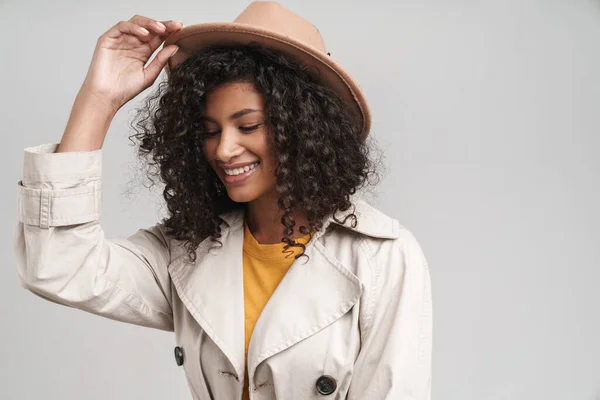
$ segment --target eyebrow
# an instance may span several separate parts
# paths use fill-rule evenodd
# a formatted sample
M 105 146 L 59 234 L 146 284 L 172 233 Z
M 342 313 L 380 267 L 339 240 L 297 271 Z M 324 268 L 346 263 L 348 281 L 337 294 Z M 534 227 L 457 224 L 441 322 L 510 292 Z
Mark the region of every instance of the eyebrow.
M 238 111 L 229 116 L 229 119 L 232 120 L 237 119 L 241 117 L 250 113 L 256 112 L 260 112 L 262 110 L 252 109 L 247 108 Z M 201 118 L 206 120 L 211 121 L 216 123 L 217 121 L 210 117 L 206 116 L 202 116 Z

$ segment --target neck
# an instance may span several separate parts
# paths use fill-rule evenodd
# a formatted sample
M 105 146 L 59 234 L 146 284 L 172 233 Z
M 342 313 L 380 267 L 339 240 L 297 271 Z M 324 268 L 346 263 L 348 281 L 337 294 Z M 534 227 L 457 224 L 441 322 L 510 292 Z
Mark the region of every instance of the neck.
M 274 244 L 282 242 L 284 226 L 281 221 L 284 212 L 277 207 L 277 198 L 272 197 L 268 198 L 262 197 L 248 203 L 247 212 L 245 217 L 249 228 L 256 240 L 261 244 Z M 308 222 L 306 218 L 298 213 L 292 213 L 295 222 L 294 233 L 291 238 L 295 239 L 305 236 L 298 231 L 301 225 L 308 227 Z

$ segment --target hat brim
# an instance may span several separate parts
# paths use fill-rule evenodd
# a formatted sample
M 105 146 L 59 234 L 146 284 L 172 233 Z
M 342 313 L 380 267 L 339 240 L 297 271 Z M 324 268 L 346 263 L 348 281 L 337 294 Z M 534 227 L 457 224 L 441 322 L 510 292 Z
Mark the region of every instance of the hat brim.
M 364 141 L 370 132 L 371 118 L 370 111 L 365 97 L 357 83 L 343 67 L 322 51 L 304 43 L 287 36 L 251 25 L 233 22 L 205 23 L 186 26 L 169 36 L 162 47 L 175 44 L 179 47 L 178 52 L 170 58 L 166 66 L 166 71 L 169 78 L 171 69 L 178 65 L 190 56 L 213 44 L 247 44 L 254 41 L 261 43 L 269 47 L 291 54 L 304 64 L 317 67 L 314 71 L 316 77 L 336 92 L 362 119 L 362 128 L 361 137 Z

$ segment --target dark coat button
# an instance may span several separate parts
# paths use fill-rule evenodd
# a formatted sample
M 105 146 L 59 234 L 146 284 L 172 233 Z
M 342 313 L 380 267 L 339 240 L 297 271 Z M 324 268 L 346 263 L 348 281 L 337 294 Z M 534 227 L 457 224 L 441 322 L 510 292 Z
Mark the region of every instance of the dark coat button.
M 183 351 L 181 347 L 177 346 L 174 349 L 174 353 L 177 365 L 179 366 L 183 365 L 184 359 Z
M 333 393 L 336 389 L 337 385 L 336 386 L 336 381 L 333 377 L 326 375 L 322 375 L 324 376 L 319 377 L 316 382 L 316 387 L 319 393 L 323 395 L 329 395 Z

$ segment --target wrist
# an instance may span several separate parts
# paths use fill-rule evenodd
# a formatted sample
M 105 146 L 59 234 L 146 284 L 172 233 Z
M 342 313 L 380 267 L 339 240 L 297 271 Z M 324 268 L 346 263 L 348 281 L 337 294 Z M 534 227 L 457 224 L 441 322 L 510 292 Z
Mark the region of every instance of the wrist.
M 76 97 L 75 103 L 84 104 L 87 109 L 91 108 L 99 115 L 103 115 L 108 119 L 112 119 L 120 108 L 117 101 L 113 100 L 108 96 L 104 95 L 99 91 L 89 87 L 84 84 L 80 89 Z

